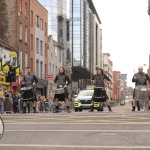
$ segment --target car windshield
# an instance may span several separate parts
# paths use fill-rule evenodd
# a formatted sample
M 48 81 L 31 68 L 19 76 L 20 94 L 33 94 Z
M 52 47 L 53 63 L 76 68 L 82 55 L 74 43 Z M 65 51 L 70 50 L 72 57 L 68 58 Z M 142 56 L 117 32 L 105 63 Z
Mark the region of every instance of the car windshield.
M 94 91 L 92 90 L 83 90 L 79 92 L 78 96 L 92 96 Z

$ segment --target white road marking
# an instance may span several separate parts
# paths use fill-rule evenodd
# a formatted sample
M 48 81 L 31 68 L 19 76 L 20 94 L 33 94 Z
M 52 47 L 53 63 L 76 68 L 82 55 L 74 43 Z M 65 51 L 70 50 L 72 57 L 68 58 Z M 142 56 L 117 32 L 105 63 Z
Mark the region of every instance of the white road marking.
M 104 146 L 106 145 L 102 146 L 98 146 L 84 145 L 47 145 L 31 144 L 0 144 L 0 147 L 28 147 L 32 148 L 30 147 L 34 148 L 32 147 L 39 148 L 79 148 L 86 149 L 84 148 L 93 149 L 97 149 L 104 148 L 115 149 L 119 148 L 120 149 L 142 149 L 140 148 L 145 149 L 150 149 L 150 146 Z
M 56 130 L 47 130 L 35 129 L 37 130 L 33 129 L 34 130 L 30 129 L 25 129 L 27 130 L 5 130 L 5 132 L 102 132 L 107 133 L 105 132 L 117 133 L 121 132 L 125 133 L 123 132 L 127 133 L 125 132 L 132 133 L 149 133 L 150 131 L 150 130 L 58 130 L 60 129 Z

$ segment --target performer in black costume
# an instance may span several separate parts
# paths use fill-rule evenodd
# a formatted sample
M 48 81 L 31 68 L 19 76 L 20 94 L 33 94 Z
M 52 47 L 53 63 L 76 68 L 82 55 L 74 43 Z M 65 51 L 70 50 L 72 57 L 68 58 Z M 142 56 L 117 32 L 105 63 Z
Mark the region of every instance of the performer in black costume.
M 27 67 L 26 70 L 27 73 L 25 74 L 23 80 L 25 88 L 26 87 L 33 86 L 34 89 L 35 86 L 38 82 L 38 80 L 36 76 L 32 74 L 31 75 L 31 71 L 30 67 Z M 32 102 L 33 112 L 36 113 L 36 96 L 35 94 L 35 98 Z M 23 113 L 26 113 L 27 101 L 23 101 Z
M 106 92 L 105 87 L 104 79 L 105 80 L 106 80 L 110 82 L 111 82 L 110 78 L 108 77 L 104 74 L 102 69 L 100 68 L 98 69 L 97 70 L 97 74 L 95 74 L 91 80 L 95 82 L 94 83 L 95 87 L 103 87 L 104 88 L 104 92 L 103 93 L 105 97 L 105 102 L 106 100 L 109 111 L 113 111 L 112 110 L 110 106 L 109 99 Z M 94 96 L 93 94 L 92 103 L 91 110 L 88 112 L 93 112 L 94 110 Z
M 71 82 L 68 76 L 68 75 L 65 74 L 65 70 L 64 67 L 60 67 L 59 69 L 59 73 L 55 78 L 54 83 L 55 83 L 57 88 L 59 88 L 61 86 L 63 89 L 64 87 L 64 94 L 60 95 L 55 94 L 54 98 L 55 98 L 56 111 L 55 109 L 54 113 L 59 113 L 59 101 L 64 101 L 66 102 L 67 112 L 69 113 L 71 112 L 69 107 L 69 103 L 68 96 L 69 94 L 67 90 L 67 87 Z
M 143 67 L 141 66 L 138 67 L 138 72 L 134 74 L 133 79 L 132 77 L 132 82 L 135 82 L 135 86 L 141 85 L 145 85 L 146 86 L 150 83 L 150 79 L 148 74 L 143 72 Z M 140 111 L 140 107 L 139 100 L 138 102 L 135 98 L 135 90 L 134 88 L 133 95 L 133 106 L 132 111 L 135 111 L 136 105 L 138 109 L 138 111 Z M 150 101 L 148 101 L 149 111 L 150 109 Z

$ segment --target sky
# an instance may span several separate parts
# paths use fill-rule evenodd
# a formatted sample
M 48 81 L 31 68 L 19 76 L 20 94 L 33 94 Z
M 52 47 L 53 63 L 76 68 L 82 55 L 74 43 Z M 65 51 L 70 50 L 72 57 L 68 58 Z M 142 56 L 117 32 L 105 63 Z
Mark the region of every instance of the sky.
M 111 56 L 110 59 L 113 63 L 113 70 L 116 71 L 121 71 L 122 74 L 127 74 L 127 86 L 131 86 L 134 87 L 134 83 L 131 81 L 134 74 L 134 70 L 136 73 L 138 70 L 138 66 L 143 66 L 144 70 L 145 73 L 146 71 L 149 66 L 150 44 L 150 19 L 147 12 L 148 8 L 148 0 L 93 0 L 94 5 L 96 9 L 100 19 L 102 23 L 102 52 L 107 53 L 105 52 L 110 53 Z

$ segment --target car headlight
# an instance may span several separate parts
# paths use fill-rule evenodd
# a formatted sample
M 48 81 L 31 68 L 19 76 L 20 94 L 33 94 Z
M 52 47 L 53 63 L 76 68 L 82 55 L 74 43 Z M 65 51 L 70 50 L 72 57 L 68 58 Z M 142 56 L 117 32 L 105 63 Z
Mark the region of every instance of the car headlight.
M 75 99 L 75 102 L 80 102 L 80 100 L 79 99 Z

